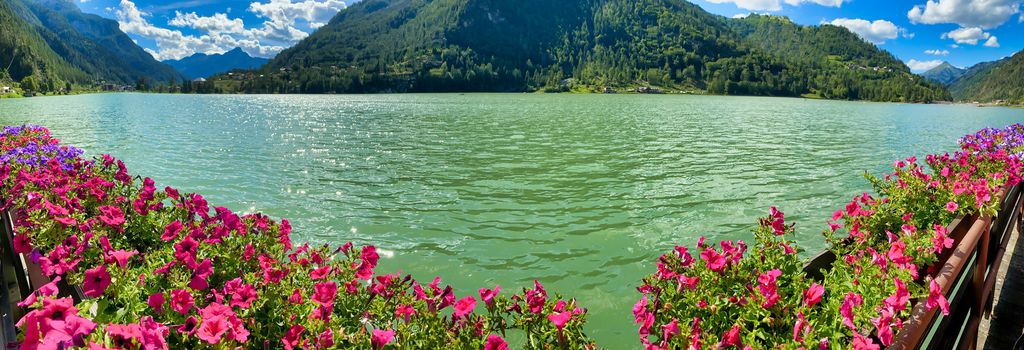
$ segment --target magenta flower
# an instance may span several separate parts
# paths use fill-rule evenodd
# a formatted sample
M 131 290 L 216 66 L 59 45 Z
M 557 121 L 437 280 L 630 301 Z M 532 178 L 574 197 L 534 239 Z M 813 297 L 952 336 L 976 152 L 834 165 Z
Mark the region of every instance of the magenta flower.
M 182 289 L 179 289 L 171 291 L 171 302 L 170 302 L 172 310 L 173 310 L 183 315 L 187 315 L 193 306 L 194 302 L 192 295 L 186 290 Z
M 494 303 L 493 299 L 497 296 L 501 289 L 501 285 L 496 285 L 494 289 L 480 288 L 479 293 L 481 299 L 485 304 L 486 306 L 491 307 Z
M 111 277 L 107 270 L 105 265 L 100 265 L 92 269 L 86 270 L 82 287 L 85 295 L 91 297 L 101 297 L 111 282 Z
M 298 305 L 304 303 L 304 300 L 302 295 L 299 289 L 297 288 L 296 288 L 288 299 L 290 303 Z
M 940 225 L 934 225 L 935 233 L 932 239 L 934 245 L 933 250 L 936 254 L 940 253 L 946 248 L 951 248 L 954 242 L 953 238 L 946 236 L 947 232 L 945 227 Z
M 683 275 L 679 275 L 677 278 L 678 283 L 677 287 L 677 291 L 682 291 L 684 287 L 689 290 L 695 290 L 700 281 L 700 277 L 690 277 Z
M 709 247 L 700 254 L 701 258 L 705 261 L 709 269 L 713 271 L 721 273 L 724 269 L 726 264 L 726 257 L 720 254 L 713 248 Z
M 647 296 L 644 296 L 634 305 L 632 311 L 635 317 L 635 324 L 639 324 L 646 318 L 649 313 L 647 309 L 648 301 Z
M 855 331 L 854 334 L 854 339 L 852 345 L 852 349 L 857 350 L 879 350 L 880 346 L 874 343 L 871 339 L 866 337 Z
M 116 348 L 124 348 L 133 343 L 133 342 L 142 343 L 144 335 L 141 328 L 136 324 L 128 324 L 124 325 L 116 324 L 110 324 L 105 328 L 105 332 L 113 341 Z
M 126 267 L 129 259 L 139 253 L 134 250 L 130 251 L 120 250 L 115 250 L 117 251 L 110 252 L 108 256 L 113 261 L 108 261 L 108 263 L 112 262 L 116 262 L 119 267 L 124 268 Z
M 310 276 L 312 280 L 316 280 L 325 278 L 330 274 L 331 270 L 331 266 L 324 266 L 310 271 Z
M 372 331 L 371 344 L 374 349 L 381 349 L 392 341 L 396 332 L 390 329 L 385 330 L 375 329 Z
M 904 310 L 909 300 L 910 295 L 906 286 L 898 277 L 894 277 L 894 281 L 896 286 L 896 290 L 894 294 L 888 297 L 884 301 L 884 306 L 896 312 Z
M 18 234 L 14 236 L 13 244 L 15 253 L 26 254 L 32 251 L 31 239 L 28 235 L 24 234 Z
M 363 248 L 361 252 L 361 262 L 357 269 L 356 275 L 359 279 L 370 280 L 373 274 L 373 270 L 376 266 L 379 258 L 379 256 L 376 252 L 376 248 L 371 245 Z
M 233 307 L 245 309 L 249 308 L 251 305 L 258 297 L 257 291 L 252 284 L 243 284 L 232 292 L 232 298 L 230 304 Z
M 150 296 L 147 301 L 148 306 L 158 313 L 163 313 L 163 306 L 165 302 L 165 297 L 164 293 L 159 292 Z
M 732 328 L 723 335 L 720 344 L 720 348 L 733 347 L 742 347 L 742 342 L 739 335 L 740 331 L 740 325 L 735 323 Z
M 769 308 L 775 305 L 781 298 L 777 292 L 777 284 L 776 279 L 781 275 L 781 271 L 778 269 L 774 269 L 764 273 L 760 274 L 758 278 L 758 288 L 765 300 L 761 305 L 765 308 Z
M 416 314 L 415 308 L 411 305 L 400 304 L 396 309 L 396 318 L 402 318 L 405 322 L 409 322 L 412 316 Z
M 891 310 L 883 309 L 880 316 L 872 319 L 872 324 L 876 327 L 878 339 L 881 341 L 883 346 L 890 346 L 893 342 L 893 333 L 892 328 L 893 314 Z
M 124 214 L 119 208 L 112 206 L 101 206 L 97 209 L 99 209 L 101 213 L 98 217 L 100 221 L 109 226 L 117 229 L 122 232 L 124 228 L 122 226 L 125 222 Z
M 490 334 L 487 338 L 484 346 L 484 350 L 509 350 L 508 345 L 504 339 L 499 336 L 494 334 Z
M 955 212 L 958 208 L 958 204 L 955 202 L 951 201 L 946 204 L 946 210 L 950 212 Z
M 843 319 L 843 324 L 852 330 L 856 330 L 856 327 L 854 323 L 854 313 L 853 309 L 863 303 L 863 298 L 858 294 L 852 292 L 848 292 L 845 297 L 840 309 L 841 315 Z
M 549 321 L 553 323 L 560 332 L 561 332 L 567 323 L 571 320 L 573 315 L 571 311 L 564 311 L 566 312 L 555 313 L 549 314 L 548 317 Z
M 820 302 L 824 293 L 824 287 L 816 283 L 812 283 L 810 287 L 804 292 L 804 302 L 807 307 L 811 307 L 815 305 Z
M 338 291 L 337 284 L 333 281 L 316 283 L 314 286 L 314 293 L 312 297 L 314 301 L 322 306 L 326 306 L 333 305 L 333 303 Z
M 170 241 L 174 240 L 182 229 L 182 225 L 179 220 L 175 220 L 169 224 L 165 227 L 163 235 L 161 236 L 161 240 L 166 241 Z
M 679 326 L 678 320 L 675 318 L 671 318 L 673 319 L 669 323 L 662 326 L 663 334 L 663 339 L 666 343 L 672 339 L 672 338 L 681 334 L 681 330 Z
M 793 332 L 793 340 L 796 342 L 803 342 L 804 336 L 805 334 L 810 332 L 810 326 L 802 312 L 797 312 L 797 321 L 794 325 Z
M 786 228 L 784 222 L 784 213 L 780 211 L 774 206 L 770 207 L 771 222 L 771 226 L 774 234 L 780 236 L 785 234 Z
M 321 349 L 326 349 L 330 348 L 335 344 L 333 331 L 329 327 L 325 331 L 321 332 L 321 334 L 317 336 L 316 348 Z
M 281 340 L 284 346 L 284 348 L 290 350 L 298 347 L 301 341 L 301 335 L 306 329 L 301 325 L 296 324 L 289 329 Z
M 468 296 L 455 302 L 454 306 L 454 310 L 453 317 L 460 318 L 472 313 L 474 309 L 476 304 L 476 299 L 470 296 Z
M 229 324 L 225 318 L 221 316 L 214 316 L 212 317 L 204 317 L 197 330 L 196 331 L 196 336 L 200 339 L 210 344 L 218 344 L 223 336 L 229 330 Z
M 949 304 L 942 291 L 942 289 L 935 280 L 931 280 L 929 287 L 929 294 L 928 298 L 926 302 L 926 306 L 930 309 L 932 309 L 936 307 L 940 308 L 943 314 L 948 316 L 949 312 Z

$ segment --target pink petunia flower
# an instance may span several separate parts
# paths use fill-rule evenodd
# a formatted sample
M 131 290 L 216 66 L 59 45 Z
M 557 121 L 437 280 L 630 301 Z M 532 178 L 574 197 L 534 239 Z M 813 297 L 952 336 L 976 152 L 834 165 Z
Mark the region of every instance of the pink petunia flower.
M 480 288 L 479 291 L 480 299 L 484 302 L 486 306 L 491 307 L 494 303 L 493 299 L 497 296 L 501 289 L 501 285 L 496 285 L 494 289 Z
M 91 297 L 101 297 L 111 282 L 111 277 L 105 265 L 100 265 L 92 269 L 86 270 L 82 287 L 85 295 Z
M 571 311 L 564 311 L 566 312 L 555 313 L 549 314 L 548 317 L 549 321 L 555 325 L 559 332 L 561 332 L 567 323 L 571 320 L 573 315 Z
M 815 305 L 820 302 L 824 293 L 824 289 L 823 286 L 816 283 L 812 283 L 810 287 L 804 292 L 804 302 L 807 307 L 811 307 Z
M 182 289 L 179 289 L 171 291 L 171 302 L 170 302 L 172 310 L 173 310 L 183 315 L 187 315 L 193 306 L 194 302 L 192 295 L 186 290 Z
M 476 299 L 470 296 L 468 296 L 455 302 L 454 309 L 453 318 L 460 318 L 472 313 L 475 307 L 476 303 Z
M 944 315 L 949 315 L 949 306 L 948 301 L 944 295 L 941 287 L 935 280 L 931 280 L 929 287 L 929 294 L 928 298 L 926 302 L 926 306 L 930 309 L 937 307 L 939 307 Z
M 503 338 L 499 336 L 494 334 L 489 334 L 484 345 L 484 350 L 509 350 L 508 344 Z
M 702 259 L 706 262 L 708 268 L 713 271 L 721 273 L 724 269 L 726 265 L 726 257 L 720 254 L 713 248 L 709 247 L 703 251 L 700 255 Z
M 106 205 L 108 206 L 101 206 L 97 209 L 102 213 L 98 217 L 101 222 L 122 232 L 124 229 L 122 225 L 125 223 L 125 219 L 124 214 L 119 208 L 112 206 Z
M 718 348 L 737 347 L 737 348 L 742 347 L 742 342 L 739 335 L 740 331 L 740 325 L 735 323 L 732 328 L 723 335 Z
M 150 296 L 147 301 L 148 306 L 152 309 L 157 313 L 163 313 L 163 306 L 165 302 L 165 297 L 164 293 L 159 292 Z
M 951 201 L 946 204 L 946 210 L 950 212 L 956 212 L 957 208 L 958 210 L 958 204 L 955 202 Z
M 375 329 L 372 331 L 371 342 L 372 348 L 377 350 L 381 349 L 392 341 L 396 332 L 390 329 L 385 330 Z

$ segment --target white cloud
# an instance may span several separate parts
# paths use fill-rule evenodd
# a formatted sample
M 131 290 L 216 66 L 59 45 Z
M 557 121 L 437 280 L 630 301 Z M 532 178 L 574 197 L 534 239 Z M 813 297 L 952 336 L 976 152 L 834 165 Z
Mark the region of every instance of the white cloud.
M 811 3 L 823 6 L 832 7 L 840 7 L 844 2 L 848 2 L 851 0 L 707 0 L 713 3 L 734 3 L 738 8 L 755 11 L 780 11 L 783 3 L 793 6 L 799 6 L 805 3 Z
M 936 60 L 920 61 L 912 59 L 905 63 L 913 71 L 917 72 L 921 72 L 929 70 L 943 63 L 944 62 L 940 60 Z
M 985 29 L 997 27 L 1019 12 L 1021 4 L 1020 0 L 928 0 L 924 7 L 917 5 L 908 11 L 908 18 L 914 23 L 932 24 L 949 23 L 957 24 L 963 27 L 980 27 Z
M 954 49 L 959 48 L 959 45 L 955 44 L 951 44 L 950 47 Z
M 949 52 L 948 50 L 941 50 L 936 49 L 932 50 L 925 50 L 924 53 L 926 54 L 938 56 L 946 56 L 950 53 Z
M 906 31 L 901 29 L 893 23 L 885 20 L 880 20 L 870 21 L 862 19 L 857 19 L 837 18 L 828 23 L 837 26 L 845 27 L 867 41 L 877 44 L 884 44 L 886 40 L 895 39 L 902 33 L 906 33 Z
M 249 10 L 266 21 L 260 26 L 253 28 L 246 28 L 244 21 L 238 18 L 230 18 L 226 13 L 216 13 L 211 16 L 201 16 L 193 12 L 187 13 L 175 12 L 175 17 L 168 21 L 169 26 L 193 28 L 201 33 L 197 35 L 186 35 L 180 31 L 156 26 L 149 22 L 150 14 L 141 11 L 132 0 L 120 0 L 120 7 L 114 10 L 122 31 L 153 40 L 156 44 L 155 50 L 146 50 L 158 60 L 179 59 L 198 53 L 212 54 L 225 52 L 238 46 L 251 55 L 262 57 L 271 57 L 309 35 L 306 31 L 298 29 L 304 25 L 315 29 L 327 22 L 346 5 L 342 0 L 302 0 L 295 2 L 288 0 L 271 0 L 267 3 L 251 2 Z
M 958 44 L 977 45 L 980 40 L 990 39 L 991 34 L 982 30 L 981 28 L 975 27 L 969 28 L 961 28 L 942 34 L 941 38 L 954 40 Z
M 987 47 L 996 48 L 1000 47 L 1000 45 L 997 40 L 997 36 L 991 36 L 984 44 L 983 46 Z
M 180 27 L 187 27 L 210 33 L 223 33 L 240 34 L 244 32 L 244 22 L 239 18 L 229 19 L 225 13 L 216 13 L 212 16 L 206 17 L 197 15 L 195 12 L 187 13 L 183 13 L 175 11 L 176 16 L 167 23 L 170 25 Z
M 742 9 L 760 11 L 777 11 L 781 10 L 781 0 L 708 0 L 709 2 L 721 4 L 722 3 L 734 3 L 738 7 Z
M 311 24 L 315 23 L 321 25 L 328 22 L 332 18 L 341 10 L 346 8 L 346 3 L 341 0 L 271 0 L 266 3 L 254 2 L 250 4 L 249 11 L 278 25 L 286 24 L 291 25 L 295 24 L 299 19 Z

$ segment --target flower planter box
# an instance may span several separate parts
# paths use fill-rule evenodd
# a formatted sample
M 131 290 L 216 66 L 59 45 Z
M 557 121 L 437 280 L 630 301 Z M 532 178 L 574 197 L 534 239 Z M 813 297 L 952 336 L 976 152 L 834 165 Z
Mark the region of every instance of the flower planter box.
M 977 331 L 982 315 L 991 311 L 994 287 L 1002 258 L 1014 229 L 1020 227 L 1022 201 L 1021 184 L 1001 190 L 994 198 L 1002 202 L 998 215 L 994 218 L 990 216 L 957 217 L 946 228 L 955 245 L 941 254 L 938 261 L 932 268 L 938 271 L 933 275 L 950 304 L 950 315 L 937 317 L 937 309 L 928 309 L 921 300 L 916 300 L 908 321 L 897 335 L 890 349 L 972 349 L 976 347 Z M 822 270 L 830 269 L 837 256 L 827 250 L 811 258 L 803 269 L 814 279 L 823 279 Z
M 3 344 L 4 349 L 18 349 L 16 322 L 26 313 L 17 304 L 39 288 L 52 280 L 44 275 L 38 263 L 33 262 L 27 255 L 14 252 L 13 243 L 14 232 L 12 215 L 10 210 L 3 210 L 0 214 L 0 263 L 2 263 L 3 287 L 0 293 L 0 315 L 3 319 L 0 331 L 0 344 Z M 57 283 L 60 296 L 71 297 L 76 304 L 84 298 L 81 287 L 69 285 L 63 280 Z

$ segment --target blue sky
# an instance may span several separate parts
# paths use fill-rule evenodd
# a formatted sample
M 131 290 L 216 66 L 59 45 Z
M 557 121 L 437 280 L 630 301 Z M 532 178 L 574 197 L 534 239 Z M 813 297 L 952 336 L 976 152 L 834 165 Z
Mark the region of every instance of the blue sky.
M 709 12 L 731 17 L 755 13 L 787 16 L 797 23 L 808 25 L 827 23 L 844 26 L 900 58 L 916 71 L 922 71 L 944 61 L 963 67 L 1008 56 L 1024 48 L 1024 16 L 1021 12 L 1022 0 L 693 0 Z M 77 0 L 84 11 L 119 20 L 122 29 L 160 60 L 177 59 L 196 53 L 220 53 L 239 46 L 254 56 L 269 57 L 290 46 L 330 20 L 336 12 L 357 0 Z

